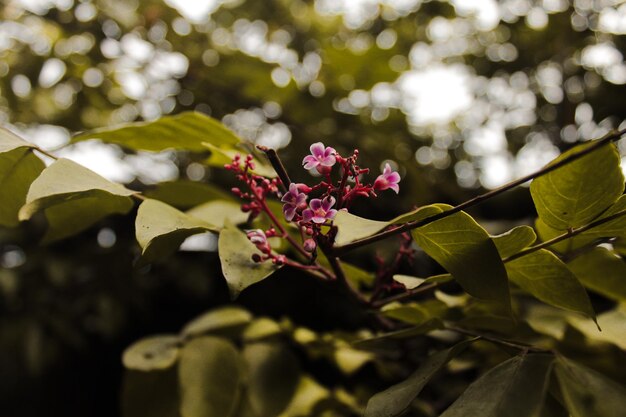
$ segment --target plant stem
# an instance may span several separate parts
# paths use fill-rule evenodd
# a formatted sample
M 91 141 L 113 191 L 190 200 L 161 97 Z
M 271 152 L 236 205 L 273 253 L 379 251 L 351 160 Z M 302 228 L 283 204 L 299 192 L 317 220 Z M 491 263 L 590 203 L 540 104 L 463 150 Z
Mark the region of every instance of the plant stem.
M 352 287 L 346 277 L 342 267 L 340 261 L 337 257 L 332 255 L 332 251 L 330 246 L 327 242 L 320 240 L 319 247 L 324 254 L 327 258 L 332 269 L 334 273 L 336 281 L 342 285 L 358 302 L 364 305 L 369 305 L 369 302 L 364 298 L 362 294 Z
M 515 254 L 503 259 L 503 264 L 517 259 L 539 250 L 575 236 L 588 230 L 614 220 L 622 216 L 626 215 L 626 210 L 622 210 L 604 218 L 592 222 L 584 226 L 574 229 L 570 229 L 565 233 L 554 238 L 536 245 L 527 248 Z
M 257 145 L 257 149 L 264 152 L 269 161 L 281 180 L 282 183 L 286 191 L 291 183 L 289 176 L 276 151 L 276 150 L 261 145 Z
M 547 353 L 551 352 L 550 350 L 536 347 L 520 342 L 510 341 L 496 337 L 487 335 L 453 326 L 446 326 L 446 329 L 462 334 L 475 337 L 478 337 L 491 342 L 505 346 L 510 347 L 524 351 Z
M 404 292 L 375 301 L 371 302 L 371 307 L 377 309 L 383 307 L 383 306 L 395 301 L 402 301 L 406 299 L 410 298 L 416 295 L 424 293 L 437 288 L 444 284 L 435 282 L 433 283 L 424 285 L 411 290 L 408 290 Z
M 474 206 L 522 184 L 530 180 L 540 177 L 580 158 L 602 147 L 603 146 L 619 139 L 626 133 L 626 128 L 618 131 L 614 131 L 609 133 L 581 151 L 576 152 L 561 160 L 546 166 L 540 170 L 523 177 L 483 194 L 466 201 L 448 210 L 418 221 L 409 222 L 397 227 L 353 242 L 342 246 L 337 246 L 333 248 L 334 256 L 339 256 L 349 251 L 384 239 L 388 237 L 420 227 L 421 227 L 459 212 Z

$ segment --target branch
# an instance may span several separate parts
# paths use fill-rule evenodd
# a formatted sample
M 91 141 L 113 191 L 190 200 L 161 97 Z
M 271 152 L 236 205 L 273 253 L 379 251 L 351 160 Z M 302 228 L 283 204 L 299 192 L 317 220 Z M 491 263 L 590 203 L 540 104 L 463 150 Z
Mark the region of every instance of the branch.
M 537 347 L 527 344 L 519 342 L 511 341 L 492 336 L 486 335 L 476 332 L 460 328 L 453 326 L 446 326 L 445 329 L 453 331 L 462 334 L 470 336 L 477 337 L 498 344 L 505 346 L 510 347 L 524 351 L 536 352 L 541 353 L 550 353 L 551 350 Z
M 609 216 L 592 222 L 584 226 L 570 230 L 565 233 L 554 238 L 536 245 L 527 248 L 515 254 L 503 259 L 503 263 L 507 263 L 534 252 L 562 241 L 573 237 L 588 230 L 614 220 L 622 216 L 626 215 L 626 209 L 615 213 Z
M 540 177 L 580 158 L 614 141 L 618 140 L 626 133 L 626 129 L 611 132 L 599 139 L 590 146 L 580 151 L 573 153 L 565 158 L 528 175 L 466 201 L 448 210 L 418 221 L 409 222 L 393 229 L 387 230 L 342 246 L 337 246 L 333 248 L 334 256 L 339 256 L 349 251 L 384 239 L 388 237 L 420 227 L 421 227 L 459 212 L 474 206 L 522 184 L 530 180 Z
M 269 161 L 281 180 L 282 183 L 286 191 L 291 183 L 289 176 L 276 151 L 276 150 L 261 145 L 257 145 L 257 149 L 265 153 Z

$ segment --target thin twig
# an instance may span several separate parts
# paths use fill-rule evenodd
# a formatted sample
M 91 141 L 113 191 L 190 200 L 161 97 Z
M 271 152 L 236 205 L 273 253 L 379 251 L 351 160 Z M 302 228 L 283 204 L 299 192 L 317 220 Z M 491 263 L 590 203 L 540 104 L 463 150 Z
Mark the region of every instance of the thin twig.
M 39 147 L 33 147 L 32 149 L 52 159 L 56 161 L 56 160 L 60 159 L 57 156 Z
M 503 263 L 507 263 L 534 252 L 562 241 L 573 237 L 588 230 L 614 220 L 622 216 L 626 215 L 626 209 L 615 213 L 609 216 L 592 222 L 584 226 L 570 230 L 565 233 L 554 238 L 536 245 L 527 248 L 515 254 L 503 259 Z
M 287 172 L 285 168 L 277 154 L 276 150 L 261 145 L 257 145 L 257 149 L 264 152 L 272 166 L 278 175 L 286 191 L 289 187 L 291 181 Z
M 618 140 L 626 133 L 626 128 L 622 130 L 611 132 L 596 141 L 596 142 L 582 150 L 574 153 L 565 158 L 528 175 L 466 201 L 450 209 L 445 211 L 418 221 L 409 222 L 402 225 L 350 243 L 342 246 L 335 246 L 333 249 L 335 256 L 339 256 L 349 251 L 384 239 L 391 236 L 426 225 L 474 206 L 482 202 L 518 186 L 528 181 L 542 176 L 557 169 L 594 151 L 609 143 Z
M 551 350 L 537 347 L 527 344 L 521 342 L 511 341 L 503 339 L 493 336 L 486 335 L 481 333 L 468 330 L 460 328 L 453 326 L 446 326 L 445 328 L 452 331 L 469 336 L 478 337 L 491 342 L 505 346 L 510 347 L 524 351 L 536 352 L 545 353 L 550 353 Z
M 377 309 L 382 307 L 392 302 L 397 301 L 402 301 L 412 297 L 416 295 L 424 293 L 435 289 L 444 284 L 445 283 L 441 283 L 436 282 L 424 285 L 411 290 L 408 290 L 404 292 L 375 301 L 371 302 L 371 307 Z

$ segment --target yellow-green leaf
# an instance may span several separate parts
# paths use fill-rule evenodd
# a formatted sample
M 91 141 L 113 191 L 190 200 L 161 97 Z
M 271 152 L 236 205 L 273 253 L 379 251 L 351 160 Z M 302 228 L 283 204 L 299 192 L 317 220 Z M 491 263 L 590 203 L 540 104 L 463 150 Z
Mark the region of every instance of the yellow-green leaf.
M 443 413 L 440 417 L 467 417 L 471 416 L 490 417 L 533 417 L 537 415 L 543 404 L 548 385 L 553 359 L 553 355 L 535 354 L 529 354 L 509 359 L 489 371 L 469 386 L 463 394 Z
M 622 386 L 601 374 L 561 356 L 556 360 L 555 373 L 560 386 L 563 399 L 568 410 L 572 417 L 622 417 L 626 409 L 626 389 Z
M 235 145 L 240 141 L 236 135 L 217 120 L 198 112 L 184 112 L 178 115 L 162 117 L 156 121 L 131 123 L 111 128 L 96 129 L 73 137 L 72 142 L 82 141 L 92 139 L 99 139 L 104 142 L 116 144 L 133 150 L 162 151 L 168 149 L 185 150 L 197 152 L 204 152 L 207 148 L 201 143 L 209 142 L 215 145 L 222 145 L 226 144 Z
M 219 235 L 218 248 L 222 269 L 224 275 L 232 298 L 236 298 L 242 290 L 266 278 L 280 268 L 269 262 L 265 262 L 257 263 L 252 260 L 252 255 L 259 252 L 254 244 L 250 242 L 245 233 L 244 233 L 228 222 Z
M 624 178 L 620 166 L 620 156 L 614 144 L 608 144 L 570 163 L 534 180 L 531 184 L 530 189 L 540 219 L 547 225 L 558 230 L 565 230 L 582 226 L 588 223 L 614 203 L 622 194 L 624 190 Z M 559 161 L 593 144 L 591 142 L 572 149 L 558 157 L 552 163 Z
M 140 371 L 146 371 L 163 370 L 169 368 L 175 364 L 178 358 L 180 342 L 180 337 L 173 335 L 155 335 L 140 340 L 134 343 L 124 351 L 122 359 L 123 363 L 126 368 Z
M 478 298 L 495 301 L 505 306 L 510 306 L 510 300 L 507 276 L 505 269 L 495 245 L 486 231 L 470 216 L 462 211 L 413 230 L 412 234 L 417 244 L 430 256 L 434 259 L 448 271 L 467 293 Z M 436 205 L 443 209 L 451 207 L 444 205 Z
M 179 209 L 189 209 L 193 207 L 198 206 L 209 201 L 218 200 L 235 201 L 232 195 L 213 185 L 199 182 L 181 180 L 181 181 L 164 182 L 157 185 L 152 189 L 145 192 L 144 195 L 149 198 L 161 201 Z
M 182 331 L 182 334 L 187 337 L 191 337 L 206 333 L 214 332 L 219 330 L 236 328 L 240 328 L 250 323 L 252 319 L 252 314 L 241 308 L 234 306 L 228 306 L 212 310 L 194 319 L 186 325 Z
M 181 401 L 180 407 L 181 417 L 188 417 L 220 416 L 227 417 L 231 416 L 237 405 L 243 378 L 242 362 L 238 350 L 229 342 L 220 338 L 207 336 L 191 340 L 181 350 L 178 370 Z
M 595 319 L 595 313 L 585 289 L 563 262 L 552 253 L 543 249 L 506 263 L 506 267 L 510 278 L 517 285 L 545 303 L 561 308 L 581 313 Z
M 590 289 L 609 298 L 619 301 L 626 301 L 626 264 L 622 258 L 617 256 L 606 248 L 600 247 L 596 247 L 591 251 L 579 256 L 568 263 L 568 267 L 581 282 L 585 286 Z
M 502 234 L 496 236 L 492 236 L 493 241 L 502 258 L 506 258 L 517 253 L 534 243 L 537 237 L 533 229 L 528 226 L 518 226 Z

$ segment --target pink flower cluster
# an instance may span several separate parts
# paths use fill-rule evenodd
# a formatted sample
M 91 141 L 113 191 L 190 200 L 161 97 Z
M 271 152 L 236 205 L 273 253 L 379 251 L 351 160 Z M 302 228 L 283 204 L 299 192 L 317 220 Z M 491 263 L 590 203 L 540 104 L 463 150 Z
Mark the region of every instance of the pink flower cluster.
M 226 168 L 235 172 L 238 179 L 248 185 L 249 193 L 233 187 L 233 193 L 246 202 L 242 206 L 243 211 L 250 212 L 251 220 L 264 211 L 280 231 L 279 236 L 287 239 L 304 254 L 313 253 L 317 247 L 319 239 L 323 236 L 326 240 L 334 238 L 335 229 L 329 229 L 324 233 L 321 228 L 331 223 L 339 210 L 347 210 L 357 197 L 376 197 L 378 192 L 389 189 L 399 193 L 400 174 L 392 170 L 390 163 L 385 164 L 383 171 L 372 183 L 362 183 L 362 176 L 369 173 L 369 169 L 357 166 L 358 151 L 356 149 L 350 157 L 342 157 L 334 148 L 325 146 L 320 141 L 310 146 L 310 154 L 304 157 L 302 164 L 305 170 L 316 171 L 324 177 L 319 183 L 311 187 L 302 183 L 290 183 L 287 190 L 281 196 L 278 190 L 281 181 L 276 179 L 270 180 L 250 173 L 255 169 L 251 156 L 246 157 L 241 167 L 241 159 L 238 155 Z M 281 255 L 274 255 L 266 237 L 277 236 L 276 230 L 272 227 L 269 231 L 252 230 L 247 233 L 249 239 L 263 255 L 257 254 L 254 261 L 260 262 L 270 259 L 275 263 L 283 263 L 287 260 Z M 267 195 L 275 195 L 281 197 L 283 215 L 287 221 L 297 224 L 302 234 L 302 244 L 295 243 L 266 204 Z M 336 179 L 332 180 L 335 166 L 339 166 Z

